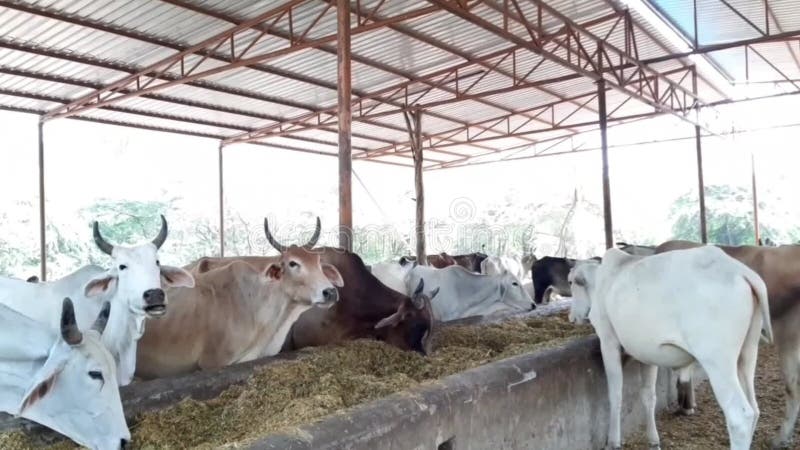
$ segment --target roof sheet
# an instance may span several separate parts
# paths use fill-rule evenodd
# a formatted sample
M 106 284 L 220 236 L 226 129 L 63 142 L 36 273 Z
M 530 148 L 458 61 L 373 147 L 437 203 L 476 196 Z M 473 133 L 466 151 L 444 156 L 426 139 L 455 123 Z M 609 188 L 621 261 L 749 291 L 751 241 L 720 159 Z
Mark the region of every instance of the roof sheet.
M 335 117 L 321 127 L 315 114 L 337 107 L 337 72 L 335 39 L 337 9 L 327 0 L 287 0 L 267 3 L 244 0 L 79 0 L 0 0 L 0 108 L 43 114 L 127 77 L 283 4 L 293 3 L 290 25 L 286 11 L 236 34 L 235 38 L 186 57 L 183 63 L 157 69 L 155 85 L 179 78 L 184 71 L 196 64 L 204 71 L 222 67 L 237 55 L 276 54 L 259 62 L 115 102 L 109 107 L 79 112 L 78 118 L 224 139 L 262 128 L 266 130 L 257 143 L 333 155 L 337 148 Z M 468 157 L 494 158 L 499 151 L 529 146 L 538 141 L 563 137 L 585 129 L 571 126 L 596 121 L 595 82 L 460 17 L 415 0 L 362 0 L 351 3 L 354 154 L 374 157 L 389 163 L 410 164 L 404 118 L 398 109 L 410 103 L 427 107 L 422 124 L 431 163 L 462 163 Z M 743 0 L 698 0 L 698 39 L 701 46 L 761 37 L 769 24 L 771 34 L 800 31 L 800 14 L 793 0 L 770 0 L 768 12 L 763 3 Z M 800 88 L 786 79 L 800 79 L 800 47 L 781 42 L 752 45 L 744 62 L 742 48 L 712 52 L 707 58 L 735 82 L 756 84 L 762 93 L 785 92 Z M 606 41 L 606 45 L 625 50 L 627 43 L 618 0 L 552 0 L 547 5 Z M 636 10 L 631 10 L 638 57 L 645 60 L 681 52 L 682 48 Z M 531 39 L 516 10 L 504 18 L 504 1 L 484 0 L 469 11 L 520 38 Z M 677 0 L 643 0 L 657 9 L 690 42 L 694 40 L 694 12 L 689 2 Z M 652 107 L 611 90 L 606 101 L 616 117 L 634 116 L 652 111 Z M 554 51 L 565 42 L 561 19 L 545 11 L 540 24 L 549 35 L 546 47 Z M 693 63 L 685 57 L 649 65 L 660 72 L 684 69 Z M 412 14 L 397 23 L 360 32 L 367 19 L 382 20 L 404 14 Z M 698 88 L 705 101 L 723 99 L 702 73 Z M 535 2 L 519 2 L 523 16 L 535 24 L 537 13 Z M 289 53 L 288 46 L 313 39 L 329 39 L 324 43 Z M 287 131 L 287 123 L 308 117 L 307 128 Z

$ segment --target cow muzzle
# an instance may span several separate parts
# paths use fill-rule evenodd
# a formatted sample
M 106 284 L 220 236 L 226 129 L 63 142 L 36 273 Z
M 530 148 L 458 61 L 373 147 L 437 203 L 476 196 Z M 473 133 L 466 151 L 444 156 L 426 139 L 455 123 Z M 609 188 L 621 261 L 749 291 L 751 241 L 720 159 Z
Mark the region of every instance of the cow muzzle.
M 144 292 L 143 297 L 145 304 L 144 310 L 149 316 L 154 317 L 163 316 L 166 312 L 166 296 L 163 290 L 159 288 L 160 289 L 151 289 Z
M 328 308 L 338 301 L 338 290 L 334 287 L 323 289 L 322 294 L 322 301 L 315 304 L 315 306 Z

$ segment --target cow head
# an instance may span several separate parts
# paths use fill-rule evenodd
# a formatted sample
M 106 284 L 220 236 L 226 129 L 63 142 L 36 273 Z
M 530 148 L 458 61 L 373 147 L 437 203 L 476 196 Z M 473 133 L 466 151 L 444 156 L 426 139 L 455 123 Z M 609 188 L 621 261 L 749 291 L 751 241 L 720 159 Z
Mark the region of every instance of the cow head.
M 336 287 L 342 287 L 344 283 L 341 275 L 334 265 L 321 263 L 319 253 L 311 251 L 319 238 L 321 230 L 320 218 L 317 219 L 315 232 L 309 241 L 302 246 L 292 245 L 286 246 L 278 242 L 270 232 L 266 217 L 264 223 L 266 237 L 271 246 L 280 252 L 280 260 L 269 265 L 266 270 L 266 276 L 271 279 L 282 283 L 282 288 L 292 301 L 316 306 L 329 307 L 338 300 L 338 292 Z
M 515 309 L 527 311 L 535 308 L 535 304 L 530 296 L 525 290 L 517 277 L 504 270 L 502 274 L 497 276 L 500 284 L 500 290 L 501 302 Z
M 591 308 L 591 299 L 592 287 L 595 283 L 596 273 L 599 263 L 587 261 L 576 265 L 569 273 L 568 279 L 571 286 L 572 296 L 572 303 L 570 308 L 569 319 L 572 323 L 583 324 L 587 321 Z
M 112 265 L 104 276 L 90 281 L 85 285 L 85 296 L 91 297 L 115 292 L 128 302 L 128 309 L 138 315 L 146 315 L 150 317 L 161 316 L 166 312 L 167 298 L 162 287 L 194 287 L 194 280 L 191 274 L 180 268 L 160 264 L 158 251 L 166 239 L 168 231 L 166 219 L 161 215 L 162 226 L 159 233 L 153 241 L 132 247 L 119 246 L 108 243 L 100 233 L 98 222 L 93 222 L 93 233 L 95 242 L 99 249 L 112 258 Z
M 424 280 L 420 279 L 418 285 L 410 298 L 405 299 L 400 305 L 395 313 L 379 321 L 374 327 L 375 329 L 390 328 L 385 342 L 403 349 L 411 349 L 426 356 L 430 350 L 430 340 L 433 329 L 433 315 L 431 305 L 431 301 L 435 298 L 439 291 L 438 287 L 428 294 L 423 293 Z
M 52 347 L 45 363 L 35 374 L 21 401 L 18 415 L 40 423 L 65 435 L 81 445 L 94 449 L 120 449 L 130 440 L 130 433 L 126 423 L 117 384 L 115 360 L 100 341 L 109 315 L 110 303 L 105 302 L 92 328 L 82 332 L 77 328 L 73 306 L 69 298 L 65 298 L 62 305 L 61 326 L 61 337 Z

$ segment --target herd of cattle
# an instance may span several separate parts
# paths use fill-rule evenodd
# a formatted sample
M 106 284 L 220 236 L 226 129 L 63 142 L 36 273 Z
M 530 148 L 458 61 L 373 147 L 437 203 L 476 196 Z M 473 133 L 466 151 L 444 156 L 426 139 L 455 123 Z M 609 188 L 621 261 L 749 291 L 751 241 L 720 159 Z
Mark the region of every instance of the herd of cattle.
M 573 298 L 569 319 L 579 323 L 589 319 L 599 335 L 608 382 L 611 413 L 609 446 L 620 447 L 619 417 L 622 388 L 621 352 L 648 365 L 642 399 L 651 414 L 646 433 L 652 446 L 659 447 L 654 418 L 656 367 L 669 367 L 679 371 L 679 401 L 688 414 L 694 409 L 692 366 L 697 363 L 705 370 L 726 418 L 733 448 L 749 448 L 758 415 L 753 382 L 759 340 L 776 341 L 782 360 L 787 392 L 786 418 L 774 444 L 789 446 L 800 404 L 800 332 L 795 326 L 800 296 L 800 246 L 762 247 L 714 247 L 676 240 L 654 247 L 619 244 L 603 256 L 581 261 L 554 257 L 513 259 L 476 253 L 462 255 L 432 254 L 423 265 L 408 256 L 367 267 L 355 253 L 332 247 L 315 247 L 322 228 L 318 218 L 313 236 L 303 245 L 280 244 L 264 221 L 266 238 L 279 256 L 204 257 L 181 268 L 160 264 L 158 251 L 168 237 L 167 223 L 162 215 L 162 229 L 153 241 L 132 247 L 113 245 L 102 236 L 97 221 L 92 225 L 95 244 L 112 259 L 107 268 L 90 265 L 54 282 L 0 278 L 0 410 L 38 422 L 91 449 L 122 449 L 130 439 L 118 388 L 134 381 L 176 375 L 243 362 L 291 350 L 361 338 L 377 339 L 405 350 L 428 354 L 435 324 L 456 319 L 531 310 L 556 294 Z

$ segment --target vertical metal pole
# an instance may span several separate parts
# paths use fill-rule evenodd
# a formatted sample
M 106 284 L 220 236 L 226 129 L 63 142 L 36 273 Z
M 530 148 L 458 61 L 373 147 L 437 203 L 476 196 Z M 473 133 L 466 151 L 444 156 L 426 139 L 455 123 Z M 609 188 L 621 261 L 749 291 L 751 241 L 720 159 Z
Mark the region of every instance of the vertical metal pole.
M 38 155 L 39 169 L 38 173 L 39 183 L 39 220 L 40 242 L 40 281 L 47 281 L 46 248 L 46 235 L 45 212 L 45 167 L 44 152 L 43 129 L 44 122 L 40 116 L 38 123 Z
M 695 125 L 695 137 L 698 180 L 698 184 L 700 223 L 700 235 L 702 244 L 708 243 L 706 210 L 705 195 L 704 174 L 702 148 L 701 129 L 699 125 Z M 693 94 L 697 95 L 697 78 L 696 67 L 694 67 L 692 71 Z M 699 121 L 699 116 L 695 118 Z
M 351 74 L 350 19 L 350 0 L 337 0 L 337 30 L 338 108 L 339 178 L 339 244 L 341 248 L 352 251 L 353 240 L 352 197 L 351 182 L 352 178 L 351 139 Z
M 601 138 L 602 162 L 603 200 L 606 248 L 613 248 L 613 232 L 609 175 L 607 133 L 606 91 L 605 86 L 605 80 L 602 79 L 598 81 L 598 103 Z
M 224 257 L 225 253 L 224 211 L 224 173 L 223 148 L 224 146 L 222 141 L 220 141 L 218 149 L 218 168 L 219 172 L 218 176 L 219 188 L 219 237 L 220 257 Z
M 697 0 L 693 0 L 693 35 L 694 33 L 693 39 L 694 49 L 698 49 L 699 47 L 698 27 L 697 6 Z
M 759 243 L 761 239 L 760 230 L 760 226 L 758 212 L 758 205 L 757 184 L 755 166 L 754 155 L 751 154 L 752 187 L 753 199 L 754 227 L 754 233 L 755 241 L 756 245 L 760 245 Z
M 417 110 L 409 113 L 413 120 L 407 122 L 409 126 L 409 134 L 412 141 L 411 147 L 413 152 L 416 205 L 415 221 L 416 219 L 416 254 L 418 263 L 422 265 L 427 265 L 425 229 L 424 200 L 423 171 L 423 154 L 421 134 L 421 110 Z M 413 128 L 410 126 L 413 121 Z

